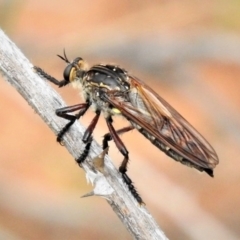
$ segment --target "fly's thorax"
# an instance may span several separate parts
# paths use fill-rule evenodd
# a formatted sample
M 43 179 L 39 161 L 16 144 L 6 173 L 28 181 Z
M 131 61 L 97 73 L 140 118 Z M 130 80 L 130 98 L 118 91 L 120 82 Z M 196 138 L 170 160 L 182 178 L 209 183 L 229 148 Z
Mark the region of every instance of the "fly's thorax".
M 86 79 L 85 77 L 86 84 L 100 88 L 105 91 L 124 91 L 128 90 L 130 86 L 128 78 L 127 72 L 121 68 L 113 65 L 105 65 L 99 64 L 101 65 L 96 65 L 91 68 L 86 74 Z
M 112 106 L 105 100 L 103 96 L 107 96 L 111 98 L 111 96 L 119 97 L 119 100 L 125 100 L 125 97 L 130 88 L 130 85 L 128 77 L 127 72 L 121 68 L 113 65 L 104 65 L 96 65 L 91 68 L 85 75 L 82 82 L 83 91 L 86 96 L 91 102 L 93 106 L 94 110 L 98 109 L 102 111 L 105 116 L 121 115 L 120 110 Z
M 120 116 L 122 115 L 120 111 L 120 110 L 110 106 L 109 104 L 103 101 L 99 100 L 94 102 L 93 102 L 91 106 L 93 110 L 93 111 L 100 110 L 101 110 L 102 114 L 103 114 L 104 118 L 107 118 L 111 116 Z
M 83 97 L 86 101 L 87 98 L 91 103 L 94 111 L 99 110 L 103 113 L 104 117 L 107 117 L 115 115 L 121 115 L 121 113 L 119 109 L 113 107 L 110 103 L 105 100 L 104 101 L 103 95 L 106 94 L 118 94 L 119 92 L 120 91 L 113 92 L 107 89 L 102 88 L 90 85 L 86 85 L 88 86 L 85 86 L 83 91 L 82 92 Z

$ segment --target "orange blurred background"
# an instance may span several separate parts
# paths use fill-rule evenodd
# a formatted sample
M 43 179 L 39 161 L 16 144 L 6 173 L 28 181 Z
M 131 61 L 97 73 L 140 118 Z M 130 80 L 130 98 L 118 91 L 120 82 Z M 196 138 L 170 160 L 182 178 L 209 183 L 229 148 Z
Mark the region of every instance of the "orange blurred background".
M 175 162 L 161 152 L 135 130 L 121 136 L 130 153 L 129 175 L 133 180 L 150 212 L 170 239 L 240 239 L 240 233 L 240 139 L 240 79 L 240 2 L 233 0 L 220 0 L 216 1 L 196 0 L 109 1 L 105 0 L 85 1 L 56 1 L 18 1 L 0 0 L 0 26 L 30 60 L 33 64 L 41 67 L 56 78 L 61 79 L 65 64 L 55 54 L 62 54 L 64 47 L 70 60 L 80 56 L 87 60 L 90 65 L 100 63 L 117 63 L 147 83 L 173 106 L 212 144 L 219 156 L 220 164 L 216 167 L 214 179 Z M 97 197 L 80 199 L 80 197 L 91 190 L 91 186 L 87 185 L 84 172 L 79 168 L 65 148 L 56 143 L 56 137 L 13 88 L 0 77 L 1 81 L 0 96 L 0 127 L 0 239 L 131 239 L 131 237 L 104 199 Z M 82 102 L 77 91 L 67 87 L 63 89 L 57 89 L 69 105 Z M 107 129 L 103 119 L 93 134 L 99 143 Z M 110 153 L 117 167 L 120 163 L 123 157 L 112 143 Z M 86 127 L 94 115 L 91 111 L 81 121 Z M 126 120 L 116 119 L 116 126 L 127 126 Z

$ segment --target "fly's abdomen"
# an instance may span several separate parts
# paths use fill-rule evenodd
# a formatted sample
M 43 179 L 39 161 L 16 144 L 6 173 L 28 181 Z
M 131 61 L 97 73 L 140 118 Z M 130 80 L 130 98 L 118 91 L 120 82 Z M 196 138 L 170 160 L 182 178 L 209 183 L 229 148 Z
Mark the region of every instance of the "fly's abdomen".
M 204 171 L 208 173 L 211 177 L 212 175 L 212 171 L 211 169 L 207 169 L 197 165 L 182 156 L 175 151 L 164 144 L 158 139 L 153 136 L 147 131 L 143 128 L 136 124 L 132 122 L 131 122 L 133 126 L 153 144 L 167 155 L 176 161 L 177 161 L 189 167 L 192 167 L 200 171 Z

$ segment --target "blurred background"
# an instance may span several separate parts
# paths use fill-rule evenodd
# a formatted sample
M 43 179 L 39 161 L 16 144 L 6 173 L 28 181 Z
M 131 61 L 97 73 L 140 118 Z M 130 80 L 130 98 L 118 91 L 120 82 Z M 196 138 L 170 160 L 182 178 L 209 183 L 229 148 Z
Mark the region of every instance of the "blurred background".
M 61 79 L 65 63 L 55 56 L 65 49 L 70 60 L 80 56 L 88 61 L 90 65 L 101 63 L 117 63 L 143 80 L 180 112 L 212 145 L 218 154 L 220 161 L 213 178 L 177 163 L 161 152 L 135 130 L 122 136 L 130 154 L 129 174 L 152 215 L 170 239 L 240 239 L 240 233 L 240 115 L 239 111 L 240 101 L 240 2 L 236 0 L 167 0 L 159 0 L 145 1 L 141 0 L 121 1 L 94 0 L 40 1 L 0 0 L 0 26 L 30 60 L 33 64 L 41 67 L 56 78 Z M 0 76 L 0 127 L 0 239 L 131 239 L 131 237 L 105 200 L 99 197 L 79 198 L 91 190 L 91 186 L 87 185 L 84 172 L 79 168 L 65 148 L 56 143 L 56 137 L 13 88 Z M 82 102 L 77 91 L 69 87 L 57 90 L 69 105 Z M 94 133 L 96 140 L 100 143 L 107 129 L 102 119 Z M 120 163 L 123 157 L 112 143 L 110 153 L 117 167 Z M 87 127 L 93 116 L 91 110 L 81 121 Z M 126 126 L 127 122 L 119 118 L 115 122 L 115 127 Z

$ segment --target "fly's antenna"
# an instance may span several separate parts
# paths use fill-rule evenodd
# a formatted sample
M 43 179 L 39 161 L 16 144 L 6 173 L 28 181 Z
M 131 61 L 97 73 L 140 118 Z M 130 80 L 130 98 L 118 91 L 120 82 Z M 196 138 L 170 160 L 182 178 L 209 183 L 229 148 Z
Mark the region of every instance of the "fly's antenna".
M 70 64 L 70 62 L 67 57 L 66 55 L 65 48 L 63 51 L 64 56 L 62 56 L 57 54 L 57 56 L 67 63 Z

